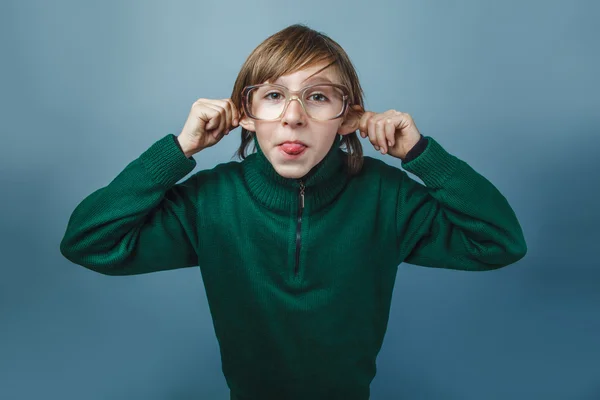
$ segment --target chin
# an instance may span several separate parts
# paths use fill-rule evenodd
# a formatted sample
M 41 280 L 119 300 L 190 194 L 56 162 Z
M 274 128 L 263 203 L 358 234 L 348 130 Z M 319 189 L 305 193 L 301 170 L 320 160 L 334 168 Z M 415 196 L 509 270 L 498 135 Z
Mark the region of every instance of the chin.
M 308 173 L 310 169 L 307 170 L 306 168 L 295 166 L 297 167 L 281 166 L 276 166 L 275 169 L 277 173 L 281 176 L 285 178 L 296 179 L 300 179 Z

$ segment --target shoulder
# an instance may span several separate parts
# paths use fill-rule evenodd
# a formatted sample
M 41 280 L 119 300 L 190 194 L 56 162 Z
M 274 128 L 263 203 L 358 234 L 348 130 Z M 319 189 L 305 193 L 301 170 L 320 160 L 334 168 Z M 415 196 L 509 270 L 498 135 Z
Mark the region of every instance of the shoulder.
M 372 181 L 374 178 L 386 183 L 395 182 L 401 182 L 409 176 L 405 171 L 398 167 L 391 165 L 380 159 L 369 156 L 363 156 L 363 166 L 360 172 L 355 176 L 358 178 L 367 179 Z
M 212 189 L 229 186 L 233 182 L 239 180 L 241 173 L 241 163 L 237 161 L 226 162 L 220 163 L 211 168 L 202 169 L 193 173 L 189 179 L 199 190 L 206 189 Z

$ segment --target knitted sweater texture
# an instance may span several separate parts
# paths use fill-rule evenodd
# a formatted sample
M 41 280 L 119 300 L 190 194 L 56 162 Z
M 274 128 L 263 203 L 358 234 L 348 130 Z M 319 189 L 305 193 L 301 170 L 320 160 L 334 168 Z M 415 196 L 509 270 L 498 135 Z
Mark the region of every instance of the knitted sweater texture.
M 66 259 L 98 273 L 115 276 L 142 274 L 188 267 L 199 267 L 220 348 L 223 372 L 233 399 L 318 400 L 322 399 L 367 400 L 376 370 L 376 358 L 384 340 L 398 265 L 403 262 L 427 267 L 471 271 L 495 270 L 523 259 L 527 249 L 522 229 L 509 203 L 496 187 L 466 163 L 446 151 L 433 137 L 424 137 L 418 154 L 402 163 L 402 167 L 420 178 L 424 185 L 410 178 L 405 171 L 366 155 L 361 173 L 349 177 L 338 137 L 324 159 L 302 179 L 289 179 L 278 175 L 256 142 L 257 151 L 240 162 L 234 161 L 196 172 L 181 182 L 195 167 L 196 160 L 184 156 L 171 133 L 156 141 L 106 185 L 85 197 L 73 211 L 59 249 Z

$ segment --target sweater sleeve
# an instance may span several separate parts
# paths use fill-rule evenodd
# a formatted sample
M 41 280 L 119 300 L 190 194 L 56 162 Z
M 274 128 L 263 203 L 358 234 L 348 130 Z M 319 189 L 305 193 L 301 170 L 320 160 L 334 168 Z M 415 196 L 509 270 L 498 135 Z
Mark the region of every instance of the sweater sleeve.
M 72 262 L 105 275 L 133 275 L 193 266 L 197 264 L 196 212 L 197 180 L 195 175 L 180 184 L 175 183 L 192 171 L 196 164 L 194 158 L 187 158 L 178 146 L 171 133 L 154 143 L 136 159 L 130 163 L 107 185 L 93 192 L 81 201 L 72 212 L 60 245 L 60 253 Z
M 402 164 L 403 168 L 419 177 L 425 185 L 413 180 L 404 172 L 399 194 L 396 219 L 398 247 L 405 263 L 429 267 L 476 271 L 493 270 L 516 262 L 525 256 L 527 248 L 522 229 L 513 210 L 505 198 L 492 183 L 475 171 L 465 162 L 450 154 L 434 139 L 427 137 L 427 145 L 422 153 L 410 161 Z

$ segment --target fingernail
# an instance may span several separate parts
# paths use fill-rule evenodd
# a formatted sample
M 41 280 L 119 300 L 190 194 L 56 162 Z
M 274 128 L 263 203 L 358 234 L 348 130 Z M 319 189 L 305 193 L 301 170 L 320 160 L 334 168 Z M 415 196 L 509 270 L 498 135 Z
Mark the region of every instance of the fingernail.
M 391 146 L 392 146 L 392 145 L 391 141 L 388 141 L 388 145 Z
M 238 124 L 238 120 L 236 118 L 233 122 L 234 125 L 237 125 Z
M 381 151 L 380 150 L 379 146 L 374 146 L 377 151 Z

